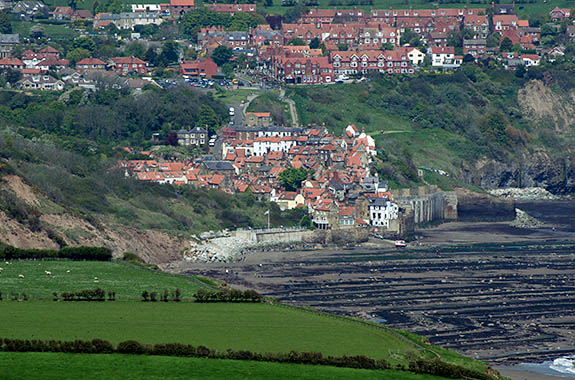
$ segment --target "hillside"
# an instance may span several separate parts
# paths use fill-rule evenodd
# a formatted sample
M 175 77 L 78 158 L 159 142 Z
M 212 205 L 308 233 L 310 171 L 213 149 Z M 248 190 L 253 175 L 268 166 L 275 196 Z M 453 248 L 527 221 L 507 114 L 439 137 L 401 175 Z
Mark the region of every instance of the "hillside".
M 303 380 L 328 380 L 337 379 L 360 380 L 395 380 L 400 378 L 404 380 L 442 380 L 438 377 L 397 371 L 376 371 L 357 369 L 289 364 L 235 361 L 227 360 L 166 357 L 147 357 L 124 355 L 76 355 L 52 353 L 0 353 L 0 366 L 12 370 L 2 378 L 6 380 L 30 380 L 37 379 L 37 374 L 42 372 L 42 378 L 48 380 L 74 380 L 80 378 L 87 380 L 100 380 L 103 376 L 110 380 L 126 380 L 189 379 L 216 380 L 228 378 L 252 380 L 257 379 L 291 380 L 295 378 Z
M 289 94 L 296 103 L 301 122 L 323 125 L 338 134 L 350 123 L 354 124 L 375 136 L 380 152 L 379 173 L 397 186 L 407 186 L 422 182 L 414 169 L 422 167 L 444 170 L 461 183 L 486 188 L 505 187 L 540 186 L 556 193 L 570 193 L 575 191 L 575 163 L 572 158 L 575 139 L 573 112 L 575 108 L 573 84 L 569 77 L 572 69 L 568 66 L 537 69 L 530 70 L 527 78 L 520 78 L 512 73 L 472 65 L 449 75 L 423 74 L 414 77 L 396 78 L 374 78 L 371 82 L 317 87 L 303 87 L 291 88 Z M 443 184 L 449 187 L 447 179 Z
M 264 213 L 269 209 L 274 223 L 286 225 L 298 224 L 302 216 L 301 211 L 291 212 L 281 212 L 275 204 L 258 200 L 254 195 L 246 193 L 233 196 L 214 190 L 188 187 L 179 188 L 168 185 L 147 184 L 131 179 L 125 179 L 122 173 L 107 170 L 113 165 L 113 161 L 94 159 L 57 148 L 53 145 L 34 142 L 14 134 L 8 135 L 0 133 L 0 150 L 4 158 L 0 162 L 0 242 L 23 248 L 56 248 L 67 245 L 105 246 L 113 249 L 117 257 L 126 252 L 134 252 L 148 262 L 161 263 L 180 258 L 189 245 L 190 236 L 204 231 L 238 227 L 264 226 L 267 222 L 267 217 Z

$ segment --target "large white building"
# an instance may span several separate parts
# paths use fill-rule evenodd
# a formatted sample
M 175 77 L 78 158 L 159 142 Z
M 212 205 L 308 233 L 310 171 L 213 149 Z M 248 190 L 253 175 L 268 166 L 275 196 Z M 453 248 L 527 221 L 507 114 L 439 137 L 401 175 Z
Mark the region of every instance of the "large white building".
M 399 217 L 399 209 L 398 205 L 386 198 L 375 198 L 370 200 L 369 211 L 369 217 L 370 225 L 380 227 L 389 228 L 390 221 Z

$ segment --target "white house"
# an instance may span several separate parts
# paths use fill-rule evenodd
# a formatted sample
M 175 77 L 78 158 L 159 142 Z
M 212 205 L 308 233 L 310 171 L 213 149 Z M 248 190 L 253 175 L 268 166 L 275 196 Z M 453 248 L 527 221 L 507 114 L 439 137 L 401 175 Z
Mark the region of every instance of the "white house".
M 425 56 L 426 55 L 416 48 L 409 48 L 408 51 L 407 55 L 409 60 L 414 66 L 418 66 L 422 64 L 423 64 Z
M 536 54 L 522 54 L 521 59 L 525 67 L 538 66 L 540 61 L 540 57 Z
M 447 46 L 449 47 L 432 47 L 430 50 L 432 61 L 432 66 L 437 67 L 442 67 L 445 65 L 453 64 L 455 60 L 455 54 L 454 47 Z
M 369 212 L 369 219 L 370 225 L 380 227 L 389 228 L 390 220 L 397 219 L 399 215 L 399 209 L 398 205 L 386 198 L 376 198 L 370 199 Z

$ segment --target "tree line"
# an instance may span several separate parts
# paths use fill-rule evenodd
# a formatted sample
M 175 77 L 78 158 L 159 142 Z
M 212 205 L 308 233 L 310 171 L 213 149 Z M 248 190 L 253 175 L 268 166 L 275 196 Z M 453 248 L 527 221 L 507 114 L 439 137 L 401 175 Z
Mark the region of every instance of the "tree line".
M 103 247 L 88 247 L 84 246 L 76 247 L 65 247 L 59 250 L 37 249 L 23 249 L 10 246 L 6 246 L 0 250 L 0 258 L 7 260 L 30 259 L 63 259 L 89 261 L 110 261 L 112 258 L 112 252 L 109 248 Z
M 0 338 L 0 351 L 9 352 L 50 352 L 100 354 L 107 354 L 116 353 L 138 355 L 188 357 L 269 362 L 296 364 L 321 365 L 359 369 L 378 370 L 389 369 L 393 367 L 385 360 L 381 359 L 377 360 L 363 355 L 349 356 L 325 356 L 320 352 L 304 352 L 292 351 L 284 353 L 258 353 L 246 350 L 233 350 L 219 351 L 203 346 L 196 346 L 179 343 L 174 343 L 147 345 L 134 340 L 120 342 L 116 347 L 109 342 L 101 339 L 68 341 L 46 340 L 25 340 Z M 420 374 L 429 374 L 454 379 L 462 378 L 480 380 L 494 380 L 498 377 L 460 366 L 444 362 L 439 359 L 417 359 L 410 362 L 407 368 L 397 364 L 393 369 L 408 371 Z
M 200 289 L 194 294 L 195 302 L 204 303 L 215 302 L 226 303 L 231 302 L 256 303 L 263 302 L 264 297 L 257 293 L 256 291 L 250 290 L 243 291 L 235 289 L 207 290 L 205 289 Z
M 93 301 L 102 302 L 106 301 L 106 294 L 108 301 L 116 301 L 116 293 L 113 291 L 106 291 L 98 287 L 99 288 L 93 289 L 89 289 L 72 292 L 62 292 L 60 296 L 63 301 Z M 59 301 L 60 299 L 57 292 L 52 293 L 53 297 L 53 301 Z

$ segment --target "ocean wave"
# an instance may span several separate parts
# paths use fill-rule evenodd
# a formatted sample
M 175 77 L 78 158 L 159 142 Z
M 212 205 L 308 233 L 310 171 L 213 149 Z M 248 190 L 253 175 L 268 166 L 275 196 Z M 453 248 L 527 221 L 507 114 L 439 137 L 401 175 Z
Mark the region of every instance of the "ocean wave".
M 571 355 L 573 356 L 568 356 L 555 359 L 550 363 L 549 368 L 561 373 L 570 374 L 575 374 L 575 355 Z

